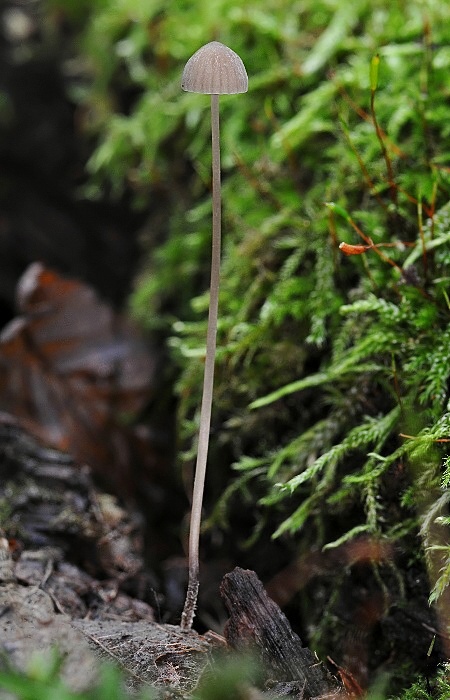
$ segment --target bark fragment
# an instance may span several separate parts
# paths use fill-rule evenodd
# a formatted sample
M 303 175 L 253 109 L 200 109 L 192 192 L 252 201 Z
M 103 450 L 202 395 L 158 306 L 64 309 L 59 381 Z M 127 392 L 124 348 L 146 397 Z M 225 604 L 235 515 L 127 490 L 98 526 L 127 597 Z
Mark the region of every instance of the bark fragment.
M 287 619 L 278 606 L 269 598 L 256 574 L 252 571 L 242 569 L 237 567 L 223 578 L 221 586 L 221 594 L 230 616 L 225 628 L 225 637 L 229 645 L 235 650 L 253 652 L 259 659 L 266 681 L 297 681 L 302 690 L 302 700 L 309 700 L 313 698 L 332 698 L 343 697 L 337 682 L 308 647 L 304 647 L 299 637 L 292 630 Z

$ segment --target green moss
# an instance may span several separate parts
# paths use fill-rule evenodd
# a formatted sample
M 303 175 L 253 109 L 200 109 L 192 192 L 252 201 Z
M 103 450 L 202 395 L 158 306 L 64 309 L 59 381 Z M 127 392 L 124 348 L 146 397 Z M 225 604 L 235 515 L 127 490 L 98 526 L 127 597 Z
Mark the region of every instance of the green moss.
M 391 700 L 447 700 L 450 695 L 450 678 L 448 665 L 444 665 L 439 671 L 438 675 L 433 679 L 428 681 L 424 678 L 420 679 L 400 695 L 388 699 Z M 380 696 L 380 700 L 384 700 L 385 695 L 379 696 L 370 694 L 368 700 L 376 700 Z

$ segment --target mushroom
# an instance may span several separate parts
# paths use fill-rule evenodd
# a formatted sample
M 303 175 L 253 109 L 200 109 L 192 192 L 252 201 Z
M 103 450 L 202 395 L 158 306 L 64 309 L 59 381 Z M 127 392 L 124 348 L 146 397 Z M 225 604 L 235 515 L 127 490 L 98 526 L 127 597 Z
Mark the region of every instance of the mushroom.
M 181 630 L 188 630 L 192 627 L 199 587 L 199 544 L 202 506 L 209 441 L 216 346 L 221 244 L 221 193 L 220 170 L 219 117 L 219 95 L 247 92 L 248 86 L 248 77 L 242 60 L 234 51 L 216 40 L 200 48 L 186 63 L 183 73 L 181 86 L 184 91 L 211 94 L 212 175 L 212 250 L 209 311 L 208 319 L 206 352 L 197 454 L 191 511 L 189 539 L 189 574 L 186 598 L 181 618 Z

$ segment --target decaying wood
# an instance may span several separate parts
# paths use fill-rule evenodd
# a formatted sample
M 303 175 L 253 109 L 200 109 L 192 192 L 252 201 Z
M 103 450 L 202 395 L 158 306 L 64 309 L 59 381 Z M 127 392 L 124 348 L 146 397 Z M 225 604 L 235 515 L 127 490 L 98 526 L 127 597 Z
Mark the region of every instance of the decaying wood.
M 73 625 L 83 633 L 88 640 L 92 649 L 103 658 L 118 664 L 125 672 L 131 686 L 136 688 L 149 683 L 156 689 L 168 691 L 170 697 L 186 697 L 196 686 L 205 668 L 211 661 L 213 652 L 217 649 L 218 643 L 213 636 L 198 634 L 194 631 L 182 632 L 181 628 L 173 625 L 141 622 L 129 623 L 127 622 L 78 620 Z
M 302 699 L 343 697 L 337 683 L 310 649 L 304 647 L 299 637 L 292 630 L 286 617 L 277 605 L 269 598 L 256 574 L 252 571 L 236 568 L 225 576 L 221 585 L 221 594 L 230 616 L 225 628 L 225 636 L 229 645 L 236 650 L 253 652 L 259 658 L 266 681 L 296 681 L 302 692 Z
M 184 698 L 194 689 L 220 638 L 193 632 L 186 634 L 174 626 L 154 623 L 152 608 L 145 602 L 132 597 L 121 587 L 139 575 L 142 565 L 139 529 L 131 514 L 120 508 L 116 500 L 95 487 L 89 469 L 78 464 L 69 455 L 42 447 L 11 417 L 0 413 L 0 512 L 7 513 L 0 531 L 0 649 L 5 663 L 25 672 L 38 652 L 45 659 L 57 648 L 64 661 L 62 672 L 69 687 L 75 690 L 89 689 L 96 680 L 100 660 L 105 658 L 120 665 L 129 684 L 133 688 L 148 684 L 160 690 L 165 698 Z
M 128 686 L 134 688 L 149 684 L 164 692 L 164 697 L 177 698 L 187 697 L 197 684 L 218 643 L 208 635 L 202 636 L 194 632 L 184 633 L 178 627 L 158 624 L 150 621 L 126 622 L 115 620 L 71 620 L 69 616 L 56 610 L 51 596 L 36 585 L 24 586 L 16 581 L 10 581 L 0 586 L 0 636 L 3 661 L 7 660 L 8 665 L 23 672 L 28 670 L 32 661 L 39 655 L 40 663 L 45 663 L 56 649 L 62 660 L 61 674 L 69 688 L 78 691 L 88 690 L 97 681 L 100 660 L 109 660 L 122 668 Z
M 139 528 L 131 514 L 123 510 L 113 498 L 99 491 L 93 483 L 89 469 L 59 451 L 43 448 L 11 417 L 0 415 L 0 510 L 6 514 L 0 534 L 0 645 L 7 661 L 20 670 L 26 670 L 36 651 L 49 655 L 56 646 L 64 658 L 64 673 L 70 687 L 80 689 L 91 686 L 97 674 L 99 657 L 119 663 L 133 688 L 148 684 L 158 689 L 164 698 L 189 698 L 205 669 L 209 667 L 222 638 L 181 631 L 178 627 L 154 623 L 151 606 L 128 595 L 129 585 L 143 568 Z M 236 569 L 222 582 L 222 593 L 231 616 L 227 626 L 228 646 L 235 649 L 256 648 L 266 673 L 267 689 L 263 691 L 252 690 L 253 698 L 337 698 L 337 686 L 310 650 L 304 648 L 276 604 L 268 598 L 256 574 Z
M 83 634 L 72 627 L 68 616 L 56 613 L 51 597 L 37 586 L 23 586 L 15 582 L 11 581 L 0 586 L 0 637 L 1 657 L 0 666 L 7 662 L 9 666 L 24 672 L 28 670 L 33 659 L 44 665 L 56 648 L 62 660 L 61 674 L 69 688 L 75 691 L 82 691 L 90 688 L 96 679 L 98 663 Z
M 21 423 L 7 414 L 0 413 L 0 512 L 7 515 L 3 519 L 4 536 L 16 547 L 15 558 L 23 550 L 43 551 L 52 550 L 52 558 L 79 566 L 100 578 L 111 578 L 122 581 L 136 575 L 142 568 L 142 536 L 137 515 L 120 507 L 116 499 L 95 487 L 90 470 L 86 465 L 80 465 L 69 455 L 58 450 L 44 447 L 26 431 Z

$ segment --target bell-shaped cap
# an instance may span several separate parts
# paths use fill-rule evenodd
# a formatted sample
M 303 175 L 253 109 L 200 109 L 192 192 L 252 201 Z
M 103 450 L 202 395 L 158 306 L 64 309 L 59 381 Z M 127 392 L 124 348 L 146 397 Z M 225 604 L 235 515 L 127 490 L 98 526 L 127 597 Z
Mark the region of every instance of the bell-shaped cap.
M 208 94 L 233 94 L 246 92 L 248 88 L 248 79 L 245 67 L 240 57 L 232 50 L 220 42 L 213 41 L 200 48 L 186 63 L 183 73 L 181 86 L 184 91 Z

